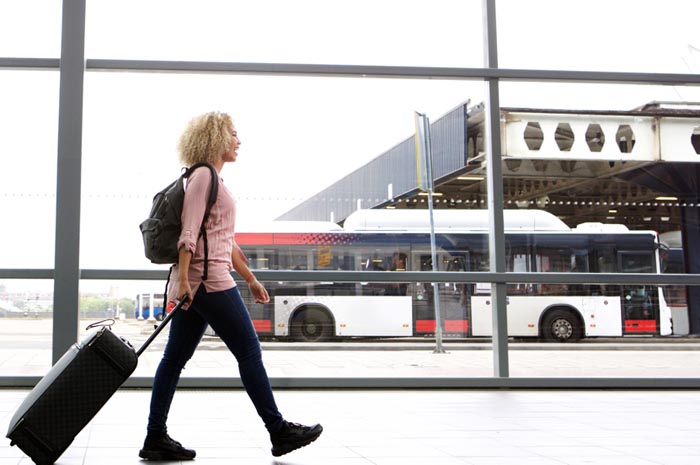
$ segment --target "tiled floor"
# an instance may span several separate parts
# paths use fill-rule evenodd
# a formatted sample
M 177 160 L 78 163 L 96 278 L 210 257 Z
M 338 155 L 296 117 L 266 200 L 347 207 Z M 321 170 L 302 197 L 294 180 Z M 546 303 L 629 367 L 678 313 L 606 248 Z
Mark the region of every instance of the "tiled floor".
M 319 421 L 325 426 L 324 434 L 312 445 L 277 459 L 271 456 L 267 434 L 243 391 L 233 390 L 204 391 L 180 389 L 173 404 L 169 425 L 172 436 L 198 451 L 194 464 L 377 465 L 507 465 L 604 464 L 609 465 L 700 464 L 700 391 L 547 391 L 347 390 L 297 391 L 277 390 L 276 397 L 281 410 L 289 420 L 308 423 Z M 137 455 L 144 433 L 149 397 L 148 390 L 120 390 L 94 419 L 57 463 L 61 465 L 125 465 L 143 463 Z M 5 426 L 28 391 L 18 390 L 0 390 L 0 420 Z M 0 465 L 28 465 L 33 463 L 5 439 L 0 444 Z

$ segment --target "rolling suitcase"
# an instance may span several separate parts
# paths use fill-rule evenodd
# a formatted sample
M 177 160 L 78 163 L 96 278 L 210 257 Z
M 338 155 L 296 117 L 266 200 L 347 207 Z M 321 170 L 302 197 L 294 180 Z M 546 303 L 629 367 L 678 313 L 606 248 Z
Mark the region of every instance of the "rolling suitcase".
M 82 341 L 72 346 L 37 384 L 24 400 L 11 420 L 7 436 L 11 441 L 11 445 L 16 445 L 38 465 L 52 465 L 70 445 L 76 436 L 89 422 L 136 368 L 139 356 L 183 305 L 183 300 L 173 309 L 144 343 L 136 352 L 129 342 L 115 334 L 106 326 L 90 334 Z

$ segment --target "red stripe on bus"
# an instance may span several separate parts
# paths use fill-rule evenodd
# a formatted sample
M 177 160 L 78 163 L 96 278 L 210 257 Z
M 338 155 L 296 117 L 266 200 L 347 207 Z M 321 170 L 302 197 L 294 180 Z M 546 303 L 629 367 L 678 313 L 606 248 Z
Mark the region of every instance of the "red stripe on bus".
M 657 330 L 657 325 L 655 320 L 625 320 L 625 331 L 629 333 L 630 332 L 648 332 L 655 333 Z
M 305 233 L 256 233 L 240 232 L 235 235 L 236 242 L 240 245 L 335 245 L 352 244 L 355 239 L 355 235 L 347 234 L 340 234 L 333 232 Z
M 252 320 L 256 332 L 261 333 L 268 333 L 272 331 L 272 322 L 269 320 Z
M 435 331 L 435 320 L 416 320 L 415 331 L 419 333 L 427 333 L 425 332 L 431 333 Z
M 238 245 L 267 245 L 272 244 L 273 233 L 235 233 L 235 240 Z
M 234 238 L 239 245 L 297 245 L 320 244 L 325 242 L 322 234 L 312 233 L 237 233 Z
M 444 325 L 444 331 L 452 333 L 466 333 L 468 330 L 468 320 L 445 320 Z M 435 320 L 416 320 L 415 329 L 416 333 L 435 333 Z

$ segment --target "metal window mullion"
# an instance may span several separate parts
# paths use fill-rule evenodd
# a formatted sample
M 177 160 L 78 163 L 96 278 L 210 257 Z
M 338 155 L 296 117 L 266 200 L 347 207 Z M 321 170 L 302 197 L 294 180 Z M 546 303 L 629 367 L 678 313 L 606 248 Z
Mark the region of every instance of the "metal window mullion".
M 625 72 L 531 69 L 448 67 L 353 65 L 277 63 L 180 61 L 156 60 L 99 59 L 86 59 L 87 71 L 108 72 L 118 71 L 137 72 L 150 72 L 243 74 L 262 75 L 324 77 L 393 78 L 420 79 L 475 80 L 495 79 L 513 81 L 574 82 L 607 83 L 611 84 L 700 85 L 700 74 Z M 4 63 L 0 57 L 0 67 Z
M 54 364 L 71 345 L 77 341 L 78 332 L 79 283 L 80 279 L 79 260 L 80 229 L 82 133 L 84 58 L 85 16 L 86 0 L 63 0 L 58 121 L 55 255 L 52 359 Z
M 487 99 L 485 123 L 485 135 L 487 158 L 487 192 L 490 230 L 489 243 L 490 271 L 496 273 L 505 273 L 505 248 L 504 243 L 503 196 L 501 163 L 499 78 L 490 78 L 485 81 Z M 506 303 L 506 283 L 491 282 L 492 317 L 492 333 L 494 377 L 509 378 L 508 341 Z M 498 68 L 497 32 L 495 0 L 483 0 L 485 67 L 491 69 Z
M 55 71 L 59 69 L 60 65 L 60 60 L 55 58 L 33 58 L 11 57 L 0 57 L 0 69 L 27 70 L 33 69 L 40 70 L 50 70 Z
M 178 73 L 275 75 L 283 76 L 385 78 L 468 80 L 482 80 L 495 79 L 511 81 L 552 82 L 578 82 L 620 84 L 663 85 L 700 85 L 700 74 L 663 73 L 529 69 L 445 67 L 404 66 L 348 65 L 318 64 L 214 62 L 154 60 L 103 59 L 86 59 L 86 71 L 107 72 L 119 71 L 152 73 L 167 72 Z M 59 60 L 54 58 L 0 57 L 0 69 L 26 69 L 49 70 L 59 68 Z
M 491 283 L 576 284 L 608 284 L 613 283 L 617 285 L 630 284 L 700 286 L 700 274 L 613 273 L 523 272 L 496 273 L 492 272 L 455 272 L 409 271 L 398 273 L 378 271 L 337 271 L 259 270 L 252 268 L 260 282 L 288 281 L 299 282 L 317 282 L 321 281 L 353 283 L 368 282 L 403 282 L 414 283 L 429 282 L 452 283 Z M 81 269 L 81 279 L 94 280 L 166 280 L 168 270 L 137 270 Z M 28 270 L 0 269 L 0 278 L 7 279 L 19 278 L 26 279 L 51 279 L 53 270 Z M 231 275 L 238 280 L 242 280 L 235 272 Z

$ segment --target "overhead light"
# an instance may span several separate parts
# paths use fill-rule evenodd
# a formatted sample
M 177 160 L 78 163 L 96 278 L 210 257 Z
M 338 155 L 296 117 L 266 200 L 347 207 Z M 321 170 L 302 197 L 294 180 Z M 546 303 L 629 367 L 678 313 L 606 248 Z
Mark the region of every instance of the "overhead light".
M 417 195 L 424 196 L 429 196 L 429 193 L 427 192 L 421 192 Z M 434 195 L 432 196 L 442 196 L 443 194 L 438 192 L 436 192 L 432 194 Z
M 652 219 L 651 217 L 643 217 L 643 220 L 648 222 L 649 221 L 653 220 Z
M 610 209 L 609 208 L 608 213 L 613 214 L 618 213 L 618 210 L 614 209 Z
M 670 221 L 670 217 L 663 217 L 662 215 L 661 220 L 661 221 L 668 222 L 666 221 Z
M 477 181 L 481 181 L 485 179 L 484 176 L 460 176 L 456 178 L 459 180 Z
M 677 201 L 678 199 L 677 197 L 671 196 L 658 196 L 660 197 L 656 197 L 655 200 L 662 201 Z

